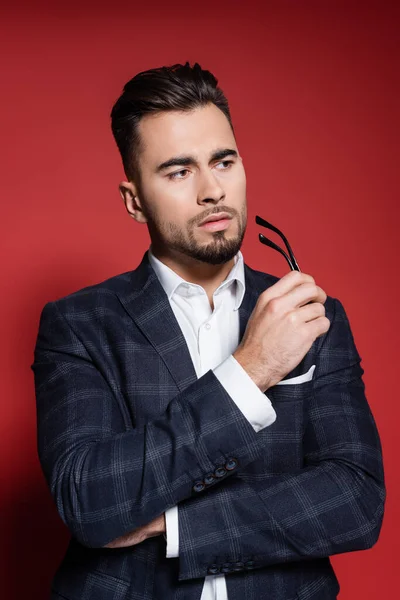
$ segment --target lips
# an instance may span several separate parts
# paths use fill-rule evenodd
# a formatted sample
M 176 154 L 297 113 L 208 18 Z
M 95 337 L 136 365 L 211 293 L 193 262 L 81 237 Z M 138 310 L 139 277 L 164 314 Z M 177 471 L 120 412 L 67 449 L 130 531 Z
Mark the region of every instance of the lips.
M 210 216 L 200 223 L 199 227 L 200 226 L 204 225 L 204 224 L 216 221 L 224 220 L 228 219 L 229 221 L 232 217 L 228 213 L 222 212 Z

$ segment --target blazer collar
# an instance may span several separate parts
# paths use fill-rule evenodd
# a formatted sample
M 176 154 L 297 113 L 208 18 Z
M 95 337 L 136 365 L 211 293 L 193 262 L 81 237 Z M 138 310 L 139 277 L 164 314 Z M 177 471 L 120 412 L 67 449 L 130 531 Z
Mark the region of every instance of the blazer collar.
M 123 291 L 116 292 L 123 306 L 143 334 L 161 357 L 180 391 L 196 381 L 197 377 L 184 336 L 168 300 L 168 296 L 160 282 L 149 260 L 147 249 L 141 262 L 135 270 L 131 271 L 127 288 Z M 245 291 L 239 310 L 239 320 L 240 326 L 239 343 L 242 339 L 249 318 L 254 308 L 260 293 L 270 285 L 264 277 L 257 276 L 257 272 L 244 263 Z

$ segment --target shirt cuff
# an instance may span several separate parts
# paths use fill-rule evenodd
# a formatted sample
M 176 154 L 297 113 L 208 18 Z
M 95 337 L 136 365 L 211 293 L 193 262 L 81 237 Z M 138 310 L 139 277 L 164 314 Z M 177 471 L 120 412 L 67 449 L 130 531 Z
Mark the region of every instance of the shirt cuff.
M 165 511 L 166 531 L 165 538 L 167 543 L 166 552 L 166 557 L 168 558 L 179 557 L 179 534 L 178 511 L 178 507 L 177 505 Z
M 259 388 L 232 354 L 226 360 L 216 367 L 213 371 L 232 399 L 257 432 L 272 424 L 276 419 L 276 413 L 269 398 Z

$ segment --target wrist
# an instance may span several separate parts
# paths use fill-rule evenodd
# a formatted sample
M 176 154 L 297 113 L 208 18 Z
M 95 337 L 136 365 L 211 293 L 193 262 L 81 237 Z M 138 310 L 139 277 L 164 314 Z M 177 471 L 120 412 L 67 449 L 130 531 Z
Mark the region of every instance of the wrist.
M 266 375 L 266 370 L 264 367 L 261 374 L 255 366 L 255 362 L 246 356 L 246 355 L 243 351 L 237 350 L 233 355 L 233 356 L 244 370 L 247 374 L 262 392 L 265 392 L 270 386 L 270 381 L 268 377 L 268 372 Z
M 147 537 L 153 537 L 166 533 L 165 513 L 164 513 L 158 517 L 151 522 L 146 528 L 146 533 Z

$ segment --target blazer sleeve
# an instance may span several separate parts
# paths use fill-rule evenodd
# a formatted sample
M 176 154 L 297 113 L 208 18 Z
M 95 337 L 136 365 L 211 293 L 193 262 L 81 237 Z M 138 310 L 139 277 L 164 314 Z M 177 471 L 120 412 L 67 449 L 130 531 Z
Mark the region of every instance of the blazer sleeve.
M 276 419 L 276 415 L 271 402 L 267 396 L 262 392 L 243 368 L 231 354 L 228 358 L 215 368 L 213 370 L 218 379 L 254 429 L 257 432 L 272 424 Z M 178 508 L 179 507 L 175 506 L 165 512 L 166 533 L 165 537 L 167 542 L 166 555 L 169 558 L 174 558 L 179 556 L 179 531 Z
M 128 426 L 120 392 L 112 387 L 93 362 L 85 346 L 71 327 L 57 302 L 48 302 L 42 310 L 32 366 L 36 391 L 38 452 L 41 465 L 59 514 L 73 536 L 82 544 L 91 547 L 103 547 L 114 539 L 148 523 L 171 507 L 204 491 L 203 477 L 207 472 L 218 470 L 219 476 L 215 481 L 216 486 L 233 474 L 238 467 L 256 459 L 261 450 L 261 440 L 211 369 L 171 400 L 165 413 L 141 426 Z
M 294 471 L 262 477 L 246 477 L 246 468 L 241 469 L 221 486 L 210 489 L 207 493 L 179 504 L 179 533 L 180 543 L 179 580 L 203 577 L 210 574 L 225 573 L 264 567 L 275 564 L 330 556 L 334 554 L 369 548 L 377 541 L 382 523 L 386 493 L 385 488 L 381 444 L 376 425 L 365 395 L 365 387 L 362 376 L 361 358 L 356 348 L 348 319 L 340 300 L 333 298 L 335 310 L 332 322 L 317 354 L 311 403 L 308 407 L 303 438 L 304 467 Z

